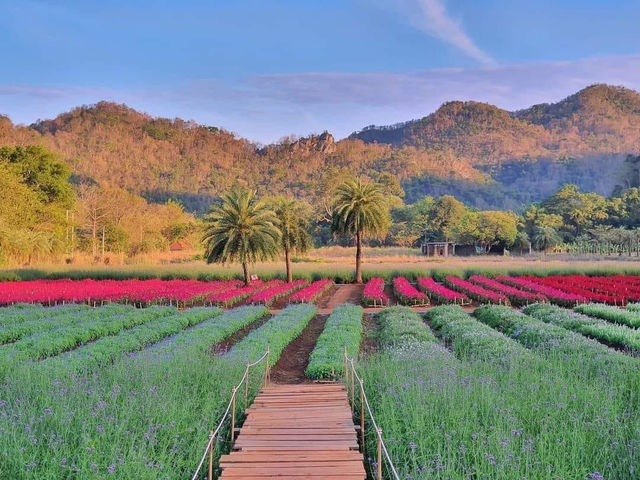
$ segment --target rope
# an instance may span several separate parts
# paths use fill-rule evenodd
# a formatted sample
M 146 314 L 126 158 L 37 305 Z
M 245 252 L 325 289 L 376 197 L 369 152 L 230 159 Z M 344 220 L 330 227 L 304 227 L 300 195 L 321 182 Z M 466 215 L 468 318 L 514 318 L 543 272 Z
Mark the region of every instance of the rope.
M 384 452 L 385 458 L 395 479 L 400 480 L 400 478 L 392 461 L 387 449 L 372 411 L 365 392 L 364 393 L 364 387 L 361 391 L 367 411 L 371 419 L 372 424 L 375 429 L 376 434 L 380 441 L 383 452 Z M 353 363 L 353 359 L 347 359 L 351 366 L 351 369 L 361 386 L 363 382 L 361 378 L 358 374 L 355 368 Z
M 250 368 L 260 363 L 265 359 L 269 352 L 267 351 L 259 359 L 252 363 L 247 364 L 243 375 L 239 383 L 235 387 L 225 412 L 213 434 L 211 436 L 205 448 L 201 459 L 191 480 L 196 480 L 197 475 L 198 476 L 213 442 L 223 425 L 231 409 L 233 400 L 237 393 L 237 392 L 247 377 Z

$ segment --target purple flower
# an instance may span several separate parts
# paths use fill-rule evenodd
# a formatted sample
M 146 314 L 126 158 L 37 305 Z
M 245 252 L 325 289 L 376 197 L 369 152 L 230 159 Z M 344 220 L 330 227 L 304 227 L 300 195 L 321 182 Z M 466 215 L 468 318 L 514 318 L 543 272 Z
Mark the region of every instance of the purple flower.
M 597 472 L 591 472 L 593 473 L 589 473 L 587 477 L 588 480 L 605 480 L 604 476 L 601 473 Z
M 110 474 L 114 474 L 116 467 L 116 465 L 115 464 L 111 464 L 108 468 L 109 475 Z
M 50 408 L 45 408 L 44 413 L 47 415 L 52 415 L 53 413 L 52 409 Z

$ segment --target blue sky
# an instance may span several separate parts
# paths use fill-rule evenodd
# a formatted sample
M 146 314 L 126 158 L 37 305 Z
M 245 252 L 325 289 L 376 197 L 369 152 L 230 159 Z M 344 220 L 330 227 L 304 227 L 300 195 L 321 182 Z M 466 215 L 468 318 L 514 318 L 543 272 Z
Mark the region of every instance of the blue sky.
M 340 138 L 368 124 L 388 124 L 425 116 L 445 101 L 454 99 L 486 101 L 511 110 L 546 101 L 556 101 L 592 83 L 605 82 L 640 89 L 640 1 L 596 0 L 231 0 L 190 1 L 140 0 L 39 0 L 0 0 L 0 110 L 15 122 L 28 124 L 39 118 L 50 118 L 77 105 L 94 103 L 103 99 L 121 102 L 153 115 L 191 119 L 204 124 L 221 126 L 248 138 L 265 143 L 289 134 L 304 135 L 329 130 Z

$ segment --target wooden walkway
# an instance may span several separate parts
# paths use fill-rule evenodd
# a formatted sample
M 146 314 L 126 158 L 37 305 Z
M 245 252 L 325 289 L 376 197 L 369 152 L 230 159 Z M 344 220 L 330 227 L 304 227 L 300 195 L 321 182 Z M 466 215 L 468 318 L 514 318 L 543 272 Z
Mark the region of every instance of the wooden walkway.
M 231 454 L 222 456 L 220 463 L 222 470 L 221 479 L 238 480 L 263 480 L 268 479 L 291 480 L 295 479 L 332 480 L 365 480 L 366 476 L 363 464 L 363 456 L 358 450 L 357 433 L 354 426 L 345 388 L 337 384 L 300 384 L 296 385 L 271 385 L 263 390 L 247 411 L 247 417 L 236 440 Z

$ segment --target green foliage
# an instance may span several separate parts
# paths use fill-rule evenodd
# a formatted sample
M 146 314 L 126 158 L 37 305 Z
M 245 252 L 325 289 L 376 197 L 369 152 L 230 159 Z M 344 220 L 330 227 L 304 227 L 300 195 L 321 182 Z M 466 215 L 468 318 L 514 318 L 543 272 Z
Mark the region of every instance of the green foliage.
M 635 329 L 619 325 L 614 325 L 598 318 L 589 317 L 563 308 L 547 304 L 535 304 L 522 309 L 524 313 L 547 323 L 551 323 L 577 332 L 589 337 L 597 339 L 607 344 L 628 350 L 636 354 L 640 354 L 640 330 Z
M 286 307 L 259 328 L 249 333 L 246 337 L 233 347 L 225 357 L 232 361 L 240 361 L 245 364 L 256 360 L 269 349 L 270 355 L 269 359 L 272 366 L 276 364 L 282 352 L 289 343 L 300 335 L 317 312 L 316 306 L 309 304 L 295 304 Z
M 247 264 L 275 258 L 279 250 L 281 233 L 277 226 L 278 220 L 272 210 L 263 202 L 256 200 L 255 192 L 239 187 L 235 187 L 222 197 L 222 204 L 213 206 L 206 220 L 206 225 L 203 240 L 205 244 L 205 257 L 208 263 L 219 263 L 240 262 L 245 270 L 245 283 L 248 284 Z
M 608 321 L 628 326 L 634 328 L 640 328 L 640 312 L 636 312 L 632 310 L 625 310 L 617 307 L 601 304 L 585 304 L 574 307 L 574 311 L 591 316 L 604 319 Z
M 0 147 L 0 163 L 4 163 L 14 174 L 18 175 L 23 183 L 36 192 L 40 201 L 44 204 L 55 204 L 63 208 L 70 208 L 73 203 L 74 195 L 73 190 L 69 182 L 71 171 L 67 164 L 58 159 L 57 155 L 41 146 L 32 145 L 24 147 L 19 146 L 13 147 Z
M 627 368 L 631 366 L 640 367 L 637 359 L 632 358 L 608 348 L 597 341 L 587 338 L 582 335 L 555 325 L 548 324 L 507 307 L 495 306 L 483 306 L 475 310 L 474 314 L 478 320 L 506 334 L 527 347 L 545 355 L 558 356 L 569 356 L 581 359 L 585 370 L 598 377 L 610 375 L 613 371 Z
M 408 307 L 402 306 L 396 306 L 383 309 L 376 317 L 379 323 L 378 340 L 385 349 L 394 345 L 421 342 L 436 342 L 437 340 L 428 327 L 422 320 L 419 314 Z
M 332 223 L 332 231 L 338 234 L 350 236 L 364 235 L 376 238 L 382 237 L 386 234 L 391 221 L 388 207 L 380 185 L 364 182 L 360 179 L 346 181 L 336 188 L 333 206 Z
M 339 375 L 343 368 L 345 348 L 347 355 L 351 358 L 357 358 L 362 337 L 362 325 L 363 307 L 346 304 L 335 307 L 327 320 L 324 328 L 310 356 L 309 363 L 305 372 L 308 377 L 314 379 L 331 378 L 335 375 Z
M 515 360 L 520 361 L 525 361 L 533 356 L 526 349 L 513 340 L 472 318 L 460 306 L 447 305 L 433 308 L 427 312 L 426 317 L 444 340 L 450 342 L 457 357 L 476 361 L 495 361 L 507 363 Z

